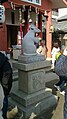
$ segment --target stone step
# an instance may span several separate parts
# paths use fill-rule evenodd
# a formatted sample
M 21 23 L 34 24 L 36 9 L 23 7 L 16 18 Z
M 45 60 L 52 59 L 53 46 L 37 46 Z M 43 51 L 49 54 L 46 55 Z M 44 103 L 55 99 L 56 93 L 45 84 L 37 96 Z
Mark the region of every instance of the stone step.
M 18 79 L 18 70 L 13 70 L 13 81 L 19 80 Z
M 56 79 L 59 79 L 58 75 L 55 75 L 57 74 L 52 72 L 48 72 L 46 73 L 45 74 L 45 83 L 48 82 L 52 81 Z
M 13 76 L 19 75 L 18 74 L 18 70 L 13 70 Z
M 52 90 L 50 89 L 45 89 L 38 92 L 34 93 L 28 95 L 23 92 L 19 91 L 20 90 L 16 91 L 13 91 L 11 95 L 13 100 L 14 100 L 22 105 L 26 107 L 37 102 L 39 102 L 39 101 L 51 96 L 52 96 Z
M 18 114 L 21 115 L 17 117 L 20 117 L 22 114 L 24 119 L 29 119 L 30 115 L 31 117 L 32 112 L 37 116 L 38 115 L 43 111 L 45 111 L 50 108 L 56 105 L 57 103 L 57 98 L 58 100 L 57 96 L 53 95 L 52 96 L 48 96 L 48 97 L 36 103 L 37 104 L 30 105 L 27 107 L 24 106 L 19 103 L 11 98 L 10 96 L 9 101 L 9 106 L 13 106 L 13 107 L 17 105 L 17 106 L 19 110 Z
M 54 88 L 54 84 L 56 84 L 59 80 L 58 74 L 57 76 L 56 73 L 50 72 L 52 73 L 48 72 L 50 73 L 46 73 L 45 76 L 45 86 L 52 89 L 52 90 L 56 89 Z
M 13 81 L 17 81 L 18 80 L 18 76 L 13 76 Z

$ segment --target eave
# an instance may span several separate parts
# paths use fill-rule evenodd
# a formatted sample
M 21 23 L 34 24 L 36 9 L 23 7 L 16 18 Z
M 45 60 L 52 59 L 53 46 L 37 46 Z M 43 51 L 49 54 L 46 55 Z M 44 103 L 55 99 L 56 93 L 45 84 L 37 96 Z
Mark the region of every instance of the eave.
M 56 9 L 63 8 L 67 8 L 67 0 L 42 0 L 42 6 L 35 5 L 30 3 L 19 0 L 10 0 L 12 1 L 8 0 L 3 0 L 5 1 L 12 2 L 16 5 L 21 5 L 19 6 L 24 5 L 30 5 L 34 7 L 38 7 L 39 9 L 43 10 L 47 9 L 45 10 L 52 9 Z M 48 5 L 48 7 L 45 6 L 44 8 L 43 6 L 46 2 Z M 49 6 L 50 6 L 50 7 L 49 8 Z
M 52 9 L 65 8 L 67 8 L 67 0 L 51 0 L 52 4 Z

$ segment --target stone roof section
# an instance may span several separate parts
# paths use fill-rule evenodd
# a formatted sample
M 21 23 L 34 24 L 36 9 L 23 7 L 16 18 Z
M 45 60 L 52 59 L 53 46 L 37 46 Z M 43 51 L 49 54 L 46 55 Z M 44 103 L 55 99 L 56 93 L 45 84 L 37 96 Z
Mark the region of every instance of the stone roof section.
M 67 21 L 61 21 L 63 22 L 58 22 L 57 27 L 58 25 L 58 29 L 63 31 L 66 32 L 67 32 Z
M 62 21 L 67 20 L 67 14 L 63 16 L 58 18 L 57 20 L 59 21 L 64 20 Z
M 51 0 L 52 4 L 52 9 L 65 8 L 67 8 L 67 0 Z
M 59 20 L 52 19 L 53 25 L 56 30 L 62 31 L 66 33 L 67 33 L 67 15 L 65 15 L 59 18 L 57 19 Z

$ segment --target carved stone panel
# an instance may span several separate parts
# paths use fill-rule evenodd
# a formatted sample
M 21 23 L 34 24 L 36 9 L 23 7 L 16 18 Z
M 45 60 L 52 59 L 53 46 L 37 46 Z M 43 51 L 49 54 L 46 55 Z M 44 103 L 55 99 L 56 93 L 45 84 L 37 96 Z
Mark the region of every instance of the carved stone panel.
M 30 93 L 38 91 L 44 88 L 45 88 L 45 73 L 44 69 L 40 70 L 37 70 L 29 73 L 29 83 L 28 81 L 29 91 Z

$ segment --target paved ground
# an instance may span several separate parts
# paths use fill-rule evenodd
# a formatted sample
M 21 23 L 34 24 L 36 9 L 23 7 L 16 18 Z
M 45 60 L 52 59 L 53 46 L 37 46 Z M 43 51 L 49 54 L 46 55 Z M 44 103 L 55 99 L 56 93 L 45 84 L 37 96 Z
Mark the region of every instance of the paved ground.
M 51 108 L 45 112 L 42 112 L 40 116 L 39 114 L 39 116 L 34 118 L 35 119 L 64 119 L 63 116 L 63 110 L 64 100 L 64 96 L 63 96 L 58 92 L 60 91 L 57 91 L 58 101 L 57 105 Z

